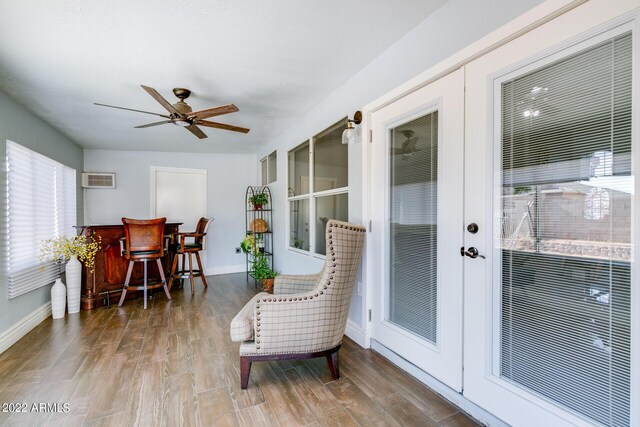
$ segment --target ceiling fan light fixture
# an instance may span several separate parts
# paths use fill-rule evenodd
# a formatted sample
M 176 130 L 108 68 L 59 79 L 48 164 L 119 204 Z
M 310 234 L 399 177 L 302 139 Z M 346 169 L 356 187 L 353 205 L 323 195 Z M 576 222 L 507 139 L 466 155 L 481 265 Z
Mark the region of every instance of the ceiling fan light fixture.
M 342 144 L 357 143 L 357 133 L 356 129 L 354 125 L 359 125 L 362 121 L 362 115 L 361 111 L 355 111 L 353 119 L 347 119 L 347 128 L 343 131 L 342 138 Z
M 189 121 L 185 119 L 175 119 L 177 120 L 173 120 L 172 123 L 173 124 L 177 126 L 184 127 L 190 126 L 192 123 Z

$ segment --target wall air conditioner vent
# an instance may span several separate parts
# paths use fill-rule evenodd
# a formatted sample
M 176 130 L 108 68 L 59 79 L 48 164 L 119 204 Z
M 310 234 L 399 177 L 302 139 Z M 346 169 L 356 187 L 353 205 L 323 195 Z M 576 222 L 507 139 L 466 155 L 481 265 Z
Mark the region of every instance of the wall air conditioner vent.
M 110 188 L 112 189 L 116 187 L 115 182 L 115 173 L 105 173 L 87 172 L 83 172 L 82 175 L 82 188 L 101 188 L 103 189 Z

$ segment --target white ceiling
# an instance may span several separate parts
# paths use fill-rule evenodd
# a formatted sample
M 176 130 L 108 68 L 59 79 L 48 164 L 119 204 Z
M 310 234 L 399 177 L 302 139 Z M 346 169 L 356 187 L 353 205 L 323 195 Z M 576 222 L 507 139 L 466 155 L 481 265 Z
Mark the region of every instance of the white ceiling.
M 255 1 L 221 0 L 40 0 L 40 1 L 0 1 L 0 89 L 84 147 L 129 150 L 214 152 L 252 152 L 262 142 L 280 133 L 443 4 L 447 0 L 289 0 Z M 185 86 L 194 92 L 187 102 L 196 110 L 233 102 L 241 111 L 210 120 L 251 128 L 247 135 L 217 129 L 203 128 L 210 138 L 201 141 L 185 130 L 169 124 L 145 129 L 133 129 L 134 126 L 161 120 L 154 116 L 94 106 L 96 102 L 161 113 L 166 111 L 139 87 L 140 83 L 154 87 L 171 103 L 177 101 L 170 89 Z M 336 110 L 336 120 L 350 112 Z

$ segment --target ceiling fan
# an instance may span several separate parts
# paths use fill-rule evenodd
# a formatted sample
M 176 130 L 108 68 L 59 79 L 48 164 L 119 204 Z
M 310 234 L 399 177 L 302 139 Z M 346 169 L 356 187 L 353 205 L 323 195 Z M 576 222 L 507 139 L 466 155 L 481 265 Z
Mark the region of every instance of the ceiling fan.
M 137 126 L 134 128 L 144 128 L 171 123 L 175 125 L 183 127 L 202 140 L 208 136 L 197 126 L 202 126 L 238 132 L 247 133 L 251 129 L 215 122 L 209 121 L 204 119 L 216 116 L 236 112 L 240 110 L 233 104 L 229 104 L 193 112 L 192 109 L 184 100 L 190 96 L 191 91 L 184 88 L 173 88 L 174 95 L 180 100 L 172 105 L 153 88 L 147 86 L 141 85 L 144 90 L 168 111 L 169 115 L 110 105 L 98 103 L 93 103 L 96 105 L 155 115 L 167 119 L 162 121 Z

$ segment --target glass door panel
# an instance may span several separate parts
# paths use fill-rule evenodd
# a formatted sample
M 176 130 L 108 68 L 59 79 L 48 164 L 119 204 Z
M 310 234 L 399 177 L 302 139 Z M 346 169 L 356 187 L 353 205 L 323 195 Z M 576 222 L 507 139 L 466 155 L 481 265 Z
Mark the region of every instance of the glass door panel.
M 629 426 L 630 406 L 630 370 L 631 208 L 634 202 L 631 169 L 631 33 L 625 33 L 526 74 L 504 81 L 501 86 L 502 103 L 500 165 L 501 185 L 496 188 L 497 219 L 501 224 L 501 238 L 495 240 L 499 266 L 501 311 L 498 372 L 501 377 L 597 422 L 609 426 Z
M 438 203 L 438 111 L 434 111 L 424 116 L 392 129 L 389 153 L 390 186 L 389 190 L 390 206 L 390 214 L 389 240 L 390 244 L 387 319 L 394 324 L 435 344 L 437 343 L 437 333 L 438 237 L 437 207 Z

